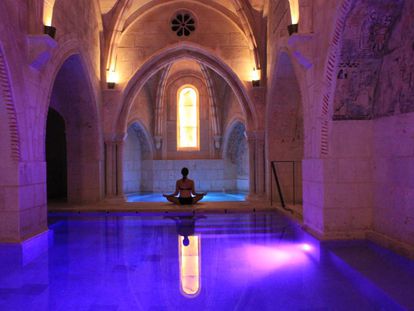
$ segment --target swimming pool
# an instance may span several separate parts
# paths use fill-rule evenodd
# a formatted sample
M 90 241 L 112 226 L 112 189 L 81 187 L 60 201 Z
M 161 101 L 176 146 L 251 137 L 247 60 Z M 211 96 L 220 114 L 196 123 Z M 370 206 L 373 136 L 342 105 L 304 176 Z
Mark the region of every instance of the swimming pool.
M 167 216 L 138 216 L 123 213 L 109 214 L 94 213 L 78 215 L 61 213 L 49 215 L 50 233 L 42 239 L 35 240 L 24 247 L 0 246 L 0 310 L 261 310 L 400 310 L 400 306 L 371 283 L 362 284 L 356 272 L 331 251 L 303 231 L 295 224 L 277 213 L 246 214 Z M 190 236 L 188 247 L 183 245 L 183 236 Z
M 247 194 L 245 193 L 236 193 L 214 192 L 210 192 L 203 198 L 202 202 L 228 202 L 235 201 L 239 202 L 241 201 L 245 201 Z M 133 193 L 129 194 L 126 194 L 127 202 L 166 202 L 166 200 L 161 193 Z

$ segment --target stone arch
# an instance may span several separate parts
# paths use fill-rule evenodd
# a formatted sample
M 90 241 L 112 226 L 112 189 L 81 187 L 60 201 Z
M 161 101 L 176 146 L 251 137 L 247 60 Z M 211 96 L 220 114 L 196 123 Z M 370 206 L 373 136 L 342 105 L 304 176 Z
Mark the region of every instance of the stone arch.
M 208 104 L 208 96 L 205 81 L 200 73 L 188 73 L 182 74 L 178 73 L 169 77 L 167 82 L 164 121 L 166 131 L 163 136 L 165 141 L 163 145 L 163 158 L 187 158 L 197 154 L 201 157 L 206 158 L 210 158 L 213 151 L 210 133 L 209 131 L 211 123 L 210 116 L 206 113 L 210 108 Z M 175 149 L 178 145 L 177 126 L 177 120 L 178 92 L 185 86 L 191 86 L 197 93 L 199 120 L 199 149 L 196 151 L 187 151 L 183 153 Z M 176 144 L 173 151 L 171 147 L 172 143 Z M 170 114 L 171 120 L 166 116 Z M 170 124 L 173 119 L 174 125 Z
M 59 72 L 66 60 L 72 56 L 77 55 L 84 71 L 87 76 L 86 82 L 86 86 L 93 96 L 93 102 L 94 108 L 98 121 L 100 120 L 100 108 L 98 104 L 100 99 L 100 90 L 97 85 L 93 85 L 94 77 L 93 72 L 94 72 L 92 64 L 86 56 L 87 54 L 83 48 L 81 42 L 74 37 L 66 36 L 68 37 L 62 37 L 59 41 L 59 49 L 55 49 L 50 61 L 46 67 L 42 72 L 42 80 L 41 87 L 40 102 L 44 103 L 41 115 L 44 116 L 44 125 L 42 135 L 43 140 L 45 136 L 46 119 L 51 98 L 54 82 Z M 102 136 L 101 132 L 99 136 Z
M 253 54 L 257 68 L 261 68 L 261 63 L 259 50 L 255 33 L 253 29 L 254 19 L 240 0 L 235 1 L 235 5 L 237 6 L 237 14 L 234 13 L 216 2 L 211 0 L 199 1 L 190 0 L 185 2 L 195 3 L 209 8 L 217 12 L 227 19 L 239 29 L 242 34 L 246 39 Z M 126 14 L 127 10 L 126 8 L 130 5 L 130 0 L 121 5 L 116 6 L 115 13 L 116 17 L 113 23 L 114 29 L 122 29 L 122 31 L 114 31 L 108 41 L 108 54 L 106 62 L 107 68 L 108 70 L 114 61 L 116 56 L 116 50 L 123 33 L 139 18 L 148 13 L 164 5 L 169 5 L 176 2 L 176 3 L 183 2 L 182 0 L 167 1 L 161 0 L 151 1 L 141 7 L 133 13 L 127 18 Z
M 14 162 L 20 162 L 20 138 L 16 112 L 13 93 L 11 85 L 10 78 L 5 56 L 1 44 L 0 46 L 0 97 L 4 105 L 5 110 L 1 114 L 8 120 L 1 121 L 3 125 L 8 125 L 7 134 L 3 135 L 2 139 L 8 139 L 9 150 L 7 155 L 2 156 L 2 159 L 9 159 Z M 1 144 L 3 146 L 7 143 L 5 142 Z
M 52 21 L 53 20 L 54 10 L 56 0 L 43 0 L 42 13 L 43 11 L 43 15 L 42 19 L 44 24 L 45 22 L 45 11 L 47 10 L 51 12 L 46 12 L 46 14 L 50 14 L 50 21 Z M 92 0 L 93 4 L 98 16 L 103 16 L 99 13 L 101 12 L 100 6 L 98 0 Z M 99 31 L 103 32 L 103 23 L 102 18 L 99 18 L 98 21 Z
M 152 159 L 154 155 L 155 149 L 154 141 L 153 140 L 149 130 L 147 128 L 139 119 L 133 119 L 128 122 L 128 128 L 134 125 L 142 132 L 143 136 L 144 139 L 145 137 L 145 143 L 146 143 L 148 147 L 149 157 L 150 158 Z
M 224 168 L 224 174 L 226 181 L 225 186 L 225 190 L 230 191 L 238 191 L 249 192 L 249 156 L 245 122 L 238 118 L 234 118 L 229 124 L 225 132 L 222 156 L 225 163 Z
M 320 106 L 319 117 L 318 141 L 320 147 L 318 156 L 325 157 L 329 154 L 329 132 L 331 121 L 331 117 L 333 113 L 333 108 L 334 94 L 336 86 L 336 76 L 338 65 L 340 58 L 340 53 L 342 45 L 342 39 L 345 28 L 345 21 L 355 2 L 355 0 L 343 0 L 337 11 L 337 13 L 332 36 L 330 41 L 324 73 L 324 82 L 325 88 L 322 93 Z
M 19 176 L 19 162 L 21 161 L 20 146 L 20 137 L 14 97 L 13 95 L 11 79 L 8 64 L 3 49 L 0 43 L 0 138 L 0 217 L 2 220 L 0 227 L 0 241 L 15 242 L 20 241 L 21 233 L 20 218 L 21 210 L 20 212 L 21 199 L 19 199 L 20 189 L 16 188 L 20 183 Z
M 68 174 L 67 178 L 68 192 L 68 201 L 80 203 L 98 201 L 102 195 L 100 174 L 102 165 L 101 161 L 101 139 L 98 110 L 96 108 L 96 103 L 95 96 L 84 61 L 81 54 L 71 53 L 62 60 L 60 67 L 56 68 L 54 79 L 51 84 L 49 97 L 47 107 L 53 108 L 60 113 L 66 122 L 67 161 L 68 165 Z M 46 134 L 46 128 L 44 129 L 43 142 Z M 86 173 L 85 167 L 89 167 Z
M 127 123 L 127 119 L 133 100 L 143 86 L 150 78 L 154 74 L 167 65 L 179 59 L 185 58 L 194 60 L 209 67 L 223 77 L 233 91 L 241 105 L 246 117 L 248 127 L 254 129 L 258 127 L 258 123 L 254 105 L 248 95 L 246 88 L 231 68 L 218 58 L 212 53 L 200 47 L 193 44 L 178 44 L 163 50 L 144 63 L 135 73 L 123 91 L 122 107 L 116 125 L 116 131 L 119 133 L 125 133 Z
M 147 191 L 152 191 L 152 179 L 153 175 L 151 162 L 153 158 L 154 150 L 152 140 L 145 126 L 138 120 L 135 119 L 129 123 L 127 133 L 123 145 L 122 159 L 123 163 L 123 179 L 122 177 L 123 185 L 123 193 L 129 193 Z
M 201 71 L 206 82 L 208 94 L 210 102 L 211 111 L 212 125 L 213 135 L 219 139 L 220 139 L 222 134 L 218 112 L 217 101 L 217 96 L 215 92 L 214 85 L 212 78 L 209 73 L 207 67 L 203 65 L 200 65 Z
M 229 136 L 235 127 L 236 126 L 239 124 L 243 124 L 244 128 L 245 126 L 246 128 L 245 121 L 240 118 L 236 117 L 237 118 L 234 118 L 229 122 L 227 127 L 224 130 L 223 144 L 222 153 L 223 159 L 226 151 L 228 147 L 228 144 Z
M 301 164 L 304 157 L 304 113 L 303 94 L 299 79 L 292 60 L 287 50 L 280 50 L 271 79 L 266 110 L 266 153 L 268 161 L 295 161 L 295 166 L 296 170 L 295 177 L 295 181 L 301 180 Z M 292 163 L 281 163 L 277 165 L 278 167 L 278 176 L 282 186 L 282 190 L 288 203 L 293 202 L 294 197 L 297 204 L 297 198 L 302 198 L 302 189 L 301 182 L 296 183 L 297 187 L 292 189 L 293 177 L 292 179 L 293 167 Z M 269 192 L 271 179 L 274 178 L 269 167 L 267 167 L 268 171 L 267 175 L 267 181 Z M 272 188 L 274 193 L 275 187 Z

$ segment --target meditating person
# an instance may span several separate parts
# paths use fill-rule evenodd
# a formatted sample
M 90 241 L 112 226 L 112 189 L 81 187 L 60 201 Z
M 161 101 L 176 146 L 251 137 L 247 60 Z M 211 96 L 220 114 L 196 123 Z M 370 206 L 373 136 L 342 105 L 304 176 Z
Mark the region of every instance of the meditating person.
M 189 169 L 185 167 L 181 169 L 182 179 L 177 180 L 176 185 L 176 191 L 172 194 L 162 194 L 169 201 L 176 204 L 185 205 L 194 204 L 201 200 L 207 193 L 196 193 L 195 190 L 194 181 L 188 178 L 187 177 L 189 173 Z

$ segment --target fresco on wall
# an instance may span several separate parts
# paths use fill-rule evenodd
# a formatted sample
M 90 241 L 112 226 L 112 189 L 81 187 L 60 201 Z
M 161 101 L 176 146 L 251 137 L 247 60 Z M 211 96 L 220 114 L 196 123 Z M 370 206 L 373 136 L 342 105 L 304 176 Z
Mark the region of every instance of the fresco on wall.
M 390 53 L 384 57 L 381 73 L 381 78 L 378 85 L 376 100 L 374 104 L 374 115 L 379 117 L 389 115 L 412 112 L 414 111 L 414 18 L 414 1 L 406 1 L 401 21 L 397 26 L 389 43 Z
M 334 103 L 334 120 L 347 120 L 370 119 L 375 117 L 373 106 L 376 95 L 376 90 L 381 74 L 384 58 L 392 52 L 389 43 L 395 27 L 401 19 L 402 9 L 404 4 L 403 0 L 391 0 L 387 1 L 369 0 L 357 1 L 346 20 L 343 37 L 343 44 L 340 57 L 341 57 L 337 75 L 337 85 Z

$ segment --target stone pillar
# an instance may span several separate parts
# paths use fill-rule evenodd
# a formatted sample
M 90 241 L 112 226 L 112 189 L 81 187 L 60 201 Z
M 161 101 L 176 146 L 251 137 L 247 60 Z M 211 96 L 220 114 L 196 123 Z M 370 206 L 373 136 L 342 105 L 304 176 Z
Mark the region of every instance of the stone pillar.
M 256 143 L 255 150 L 255 158 L 256 188 L 256 195 L 260 197 L 265 196 L 265 136 L 264 131 L 254 131 Z
M 116 190 L 116 194 L 119 198 L 124 196 L 123 187 L 123 153 L 124 141 L 123 139 L 121 140 L 117 140 L 115 145 L 116 147 L 116 170 L 117 168 L 116 175 L 117 185 Z
M 107 199 L 124 199 L 123 186 L 123 157 L 124 135 L 120 135 L 113 139 L 107 139 L 105 142 L 105 195 Z
M 262 199 L 265 197 L 265 169 L 264 136 L 264 131 L 252 131 L 246 133 L 249 151 L 249 194 L 248 196 L 249 200 L 253 200 Z
M 28 33 L 32 35 L 39 35 L 43 34 L 43 5 L 44 1 L 42 0 L 29 0 L 28 3 L 28 8 L 29 8 L 27 13 L 28 15 Z
M 256 149 L 255 143 L 256 141 L 254 136 L 252 132 L 246 132 L 246 137 L 248 145 L 249 159 L 249 193 L 248 198 L 251 198 L 255 196 L 256 190 L 256 183 L 255 162 L 255 147 Z
M 114 143 L 111 141 L 105 141 L 105 194 L 106 198 L 110 198 L 114 196 L 115 194 L 113 180 L 113 172 L 115 171 L 113 165 L 114 161 L 113 160 L 114 156 L 113 152 L 114 148 Z

